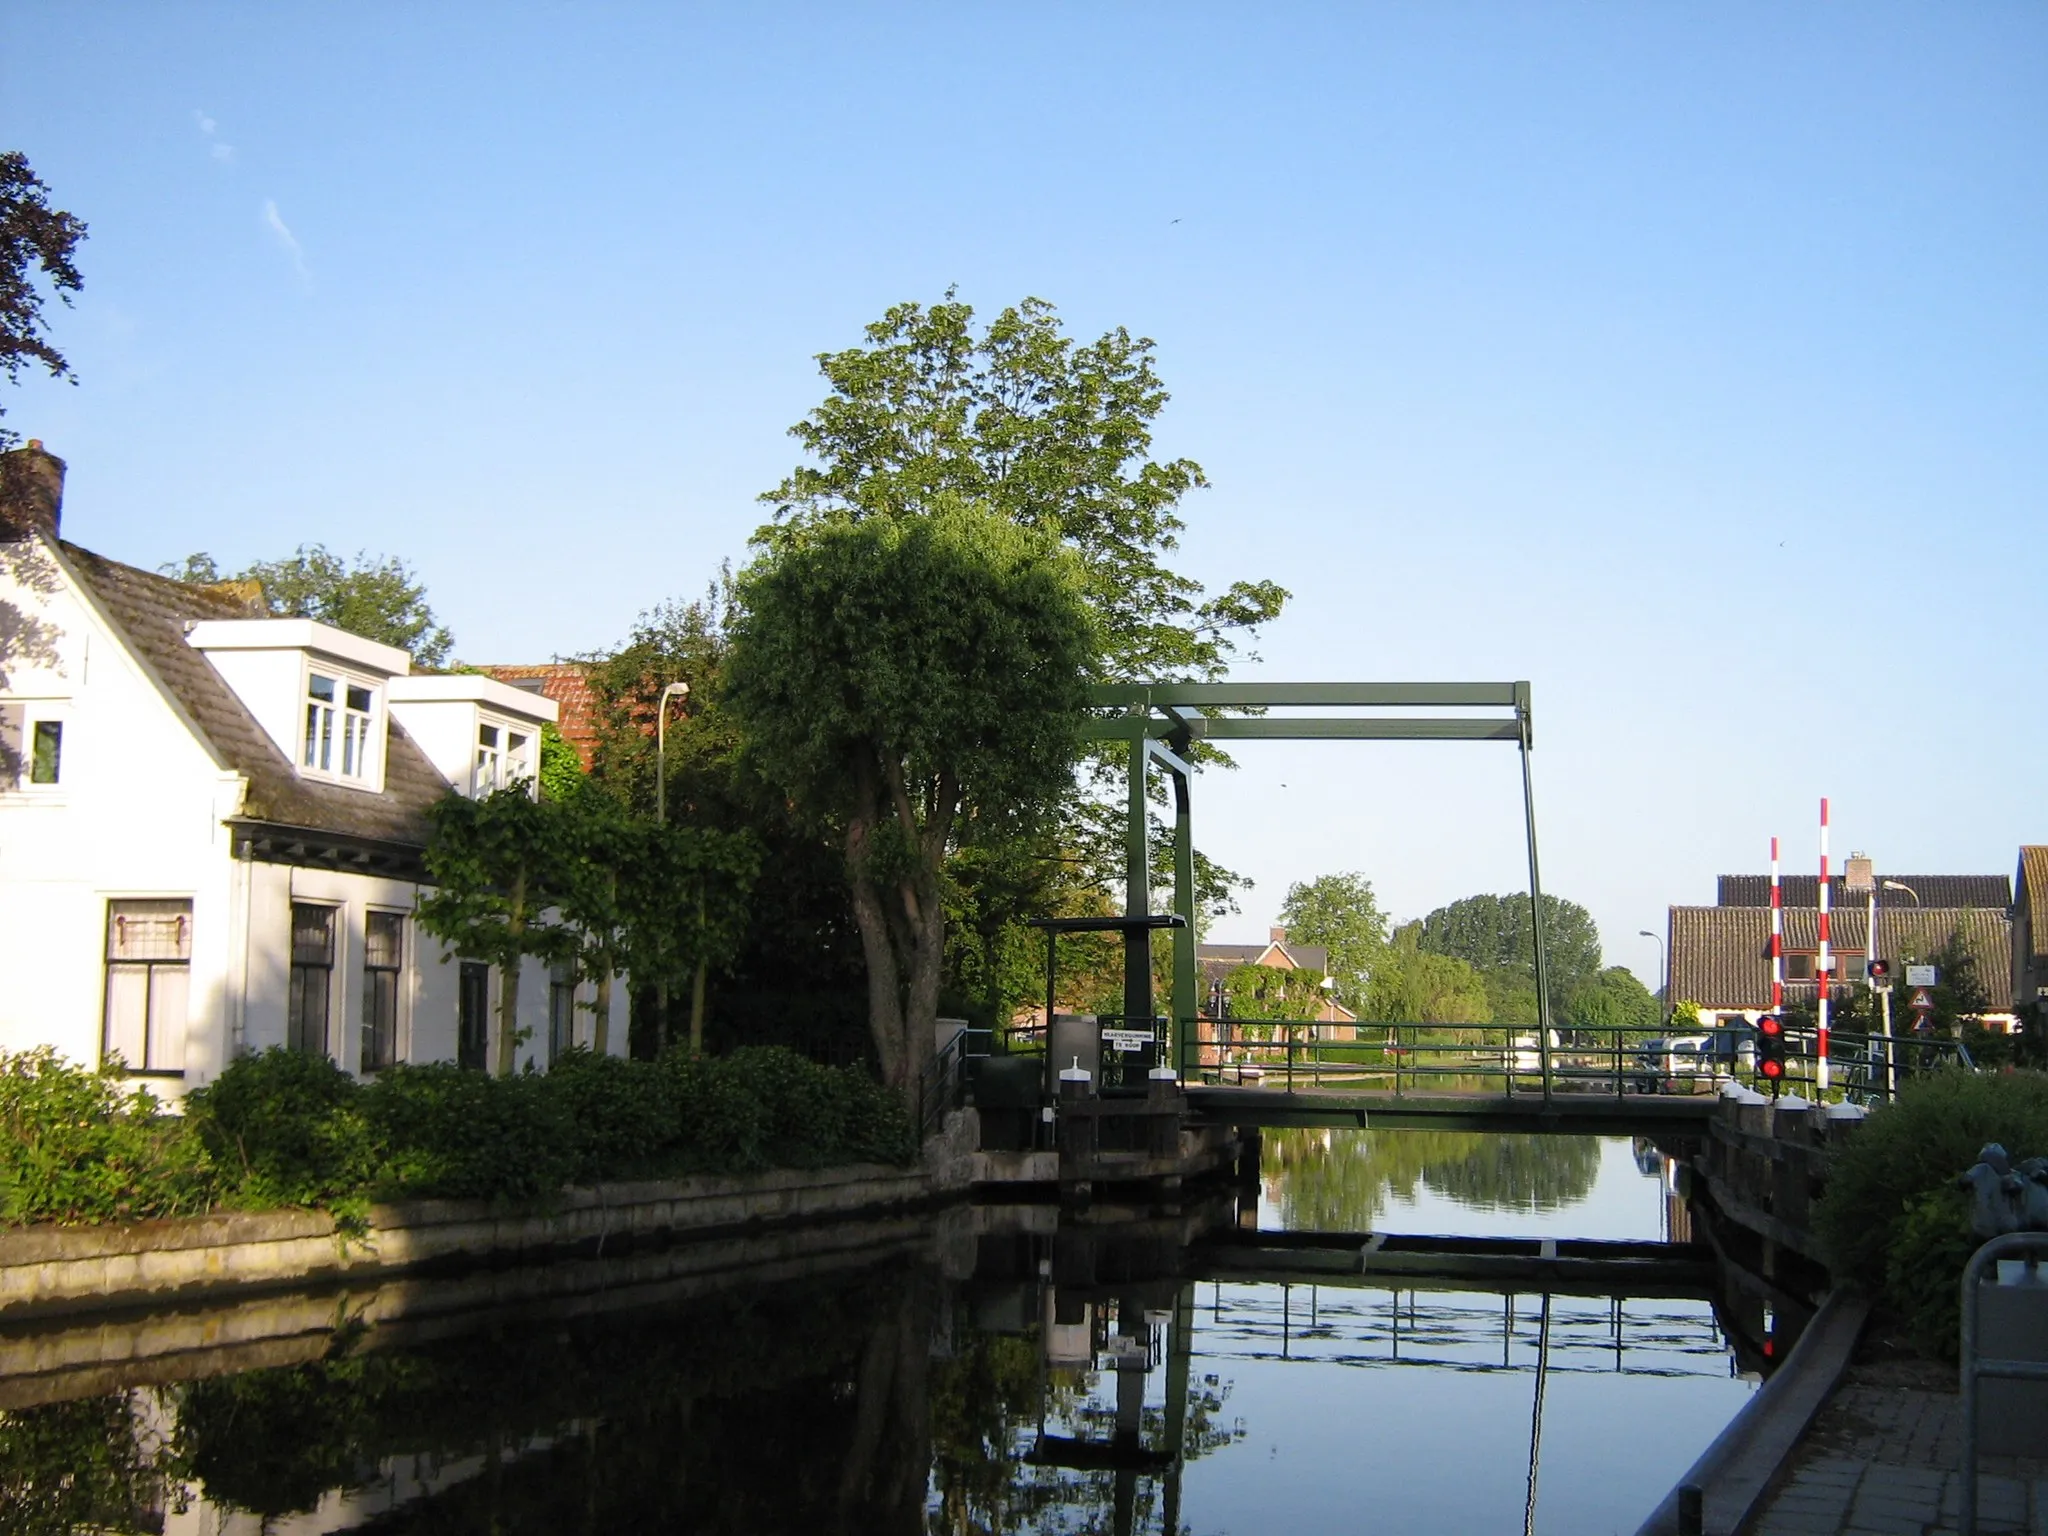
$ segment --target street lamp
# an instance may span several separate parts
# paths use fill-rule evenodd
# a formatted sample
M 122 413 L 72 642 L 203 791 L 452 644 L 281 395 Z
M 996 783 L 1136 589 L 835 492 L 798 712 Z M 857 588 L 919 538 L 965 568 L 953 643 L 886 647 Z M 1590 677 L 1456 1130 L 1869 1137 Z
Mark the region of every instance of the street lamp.
M 670 699 L 684 697 L 690 692 L 687 682 L 670 682 L 662 689 L 657 705 L 657 822 L 665 825 L 665 733 Z
M 1660 1021 L 1668 1019 L 1671 1002 L 1670 993 L 1670 978 L 1668 964 L 1668 952 L 1663 937 L 1650 930 L 1639 930 L 1639 936 L 1648 937 L 1657 943 L 1660 953 L 1660 961 L 1659 970 L 1662 977 L 1662 990 L 1664 994 L 1660 1008 Z

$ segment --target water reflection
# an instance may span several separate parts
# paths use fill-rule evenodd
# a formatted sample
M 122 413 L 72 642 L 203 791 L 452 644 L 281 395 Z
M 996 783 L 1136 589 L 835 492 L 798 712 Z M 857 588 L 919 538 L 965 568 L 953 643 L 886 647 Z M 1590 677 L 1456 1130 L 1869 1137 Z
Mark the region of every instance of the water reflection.
M 1264 1172 L 1273 1183 L 1283 1225 L 1302 1230 L 1373 1231 L 1390 1201 L 1410 1203 L 1424 1190 L 1479 1212 L 1550 1212 L 1583 1200 L 1592 1190 L 1601 1167 L 1601 1144 L 1598 1138 L 1412 1131 L 1352 1131 L 1323 1129 L 1267 1131 L 1263 1153 Z
M 440 1304 L 437 1280 L 332 1298 L 329 1325 L 259 1339 L 255 1304 L 202 1319 L 197 1334 L 238 1344 L 147 1360 L 119 1326 L 48 1330 L 21 1358 L 131 1361 L 0 1385 L 0 1536 L 85 1529 L 221 1536 L 670 1529 L 689 1532 L 1188 1533 L 1259 1530 L 1578 1531 L 1633 1527 L 1746 1396 L 1704 1290 L 1567 1295 L 1478 1280 L 1405 1281 L 1326 1270 L 1299 1280 L 1232 1278 L 1222 1247 L 1265 1243 L 1275 1264 L 1311 1241 L 1246 1232 L 1226 1198 L 1183 1208 L 1070 1212 L 1021 1205 L 949 1212 L 908 1250 L 856 1259 L 835 1248 L 835 1272 L 803 1278 L 784 1261 L 676 1299 L 649 1302 L 660 1254 L 587 1265 L 569 1294 L 491 1311 Z M 1493 1212 L 1583 1210 L 1615 1178 L 1656 1229 L 1629 1144 L 1486 1145 L 1486 1138 L 1403 1134 L 1382 1138 L 1272 1138 L 1266 1168 L 1294 1217 L 1357 1233 L 1400 1202 L 1435 1195 Z

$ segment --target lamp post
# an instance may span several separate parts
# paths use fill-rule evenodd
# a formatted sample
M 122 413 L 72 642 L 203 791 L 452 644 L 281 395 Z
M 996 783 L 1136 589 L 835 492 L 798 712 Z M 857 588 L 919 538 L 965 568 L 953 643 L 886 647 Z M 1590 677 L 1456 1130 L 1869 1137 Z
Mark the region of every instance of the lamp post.
M 687 682 L 677 681 L 665 685 L 659 697 L 657 709 L 657 823 L 665 824 L 665 737 L 669 700 L 684 697 L 690 692 Z
M 658 698 L 657 711 L 657 824 L 666 825 L 666 810 L 665 735 L 670 699 L 688 696 L 689 686 L 686 682 L 676 681 L 665 685 Z M 661 1044 L 665 1048 L 669 1040 L 668 985 L 664 979 L 656 988 Z M 700 965 L 698 976 L 698 985 L 693 995 L 693 1019 L 700 1019 L 703 969 Z
M 1662 987 L 1663 997 L 1660 1009 L 1660 1027 L 1669 1017 L 1671 1005 L 1670 990 L 1670 977 L 1668 963 L 1668 952 L 1663 937 L 1650 930 L 1639 930 L 1639 936 L 1648 937 L 1658 944 L 1660 955 L 1659 971 L 1662 977 Z

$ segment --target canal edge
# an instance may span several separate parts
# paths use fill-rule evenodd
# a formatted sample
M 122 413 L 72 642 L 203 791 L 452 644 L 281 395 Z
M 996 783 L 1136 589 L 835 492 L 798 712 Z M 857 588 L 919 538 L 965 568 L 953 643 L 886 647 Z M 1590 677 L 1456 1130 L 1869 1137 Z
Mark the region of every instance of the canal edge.
M 1696 1487 L 1701 1493 L 1702 1523 L 1694 1529 L 1706 1536 L 1736 1536 L 1751 1520 L 1846 1373 L 1869 1313 L 1868 1301 L 1839 1289 L 1829 1295 L 1785 1361 L 1697 1459 L 1639 1528 L 1635 1536 L 1689 1536 L 1680 1518 L 1680 1491 Z

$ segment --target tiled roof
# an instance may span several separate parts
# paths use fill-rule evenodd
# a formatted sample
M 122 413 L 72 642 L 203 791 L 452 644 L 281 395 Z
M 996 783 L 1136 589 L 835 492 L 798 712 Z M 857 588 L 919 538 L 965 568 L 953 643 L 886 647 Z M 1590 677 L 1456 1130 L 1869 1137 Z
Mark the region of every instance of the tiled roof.
M 1770 1004 L 1769 913 L 1765 908 L 1720 906 L 1670 908 L 1671 996 L 1715 1008 L 1762 1008 Z M 2009 922 L 2002 909 L 1885 909 L 1880 920 L 1880 949 L 1889 956 L 1932 953 L 1958 932 L 1977 963 L 1979 980 L 1998 1007 L 2011 993 Z M 1859 905 L 1834 913 L 1829 927 L 1834 949 L 1859 955 L 1867 954 L 1865 912 Z M 1784 912 L 1784 943 L 1788 953 L 1817 949 L 1818 913 L 1809 907 Z
M 204 656 L 185 642 L 185 625 L 191 621 L 253 617 L 244 599 L 231 591 L 186 583 L 111 561 L 73 544 L 61 543 L 61 557 L 156 682 L 225 766 L 248 780 L 242 819 L 352 837 L 421 847 L 427 836 L 426 810 L 450 788 L 388 711 L 384 790 L 379 794 L 304 779 Z
M 1203 973 L 1213 980 L 1241 965 L 1255 963 L 1270 950 L 1278 947 L 1294 961 L 1294 969 L 1312 973 L 1319 977 L 1328 973 L 1328 953 L 1326 947 L 1294 943 L 1290 940 L 1276 946 L 1273 942 L 1249 944 L 1198 944 L 1197 962 Z
M 2016 882 L 2023 890 L 2028 910 L 2031 915 L 2032 955 L 2037 958 L 2048 958 L 2048 846 L 2034 845 L 2021 847 Z
M 557 728 L 564 739 L 575 747 L 586 771 L 591 767 L 598 734 L 597 699 L 589 684 L 585 666 L 580 663 L 555 663 L 492 665 L 479 668 L 489 676 L 514 685 L 527 681 L 539 682 L 542 695 L 555 701 L 560 709 Z
M 2012 884 L 2004 875 L 1895 875 L 1879 872 L 1879 906 L 1914 906 L 1914 894 L 1927 909 L 1975 907 L 2005 910 L 2012 902 Z M 1717 905 L 1724 907 L 1769 907 L 1769 875 L 1737 874 L 1717 877 Z M 1818 879 L 1814 874 L 1783 875 L 1781 897 L 1784 907 L 1816 907 Z M 1838 911 L 1851 903 L 1860 906 L 1868 899 L 1865 891 L 1846 892 L 1842 875 L 1830 876 L 1830 902 Z M 1911 887 L 1913 894 L 1882 889 L 1882 881 L 1893 880 Z

